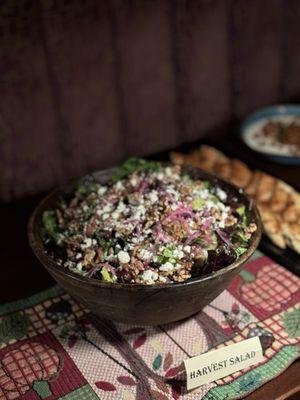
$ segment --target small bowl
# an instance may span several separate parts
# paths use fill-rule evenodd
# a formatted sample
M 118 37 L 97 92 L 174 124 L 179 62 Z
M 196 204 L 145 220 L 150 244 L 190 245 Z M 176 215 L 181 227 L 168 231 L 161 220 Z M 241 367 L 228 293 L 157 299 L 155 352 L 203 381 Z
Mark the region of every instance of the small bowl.
M 195 314 L 217 297 L 222 291 L 228 287 L 232 280 L 240 271 L 245 263 L 255 251 L 261 238 L 262 227 L 258 209 L 253 205 L 251 211 L 253 219 L 257 226 L 257 231 L 253 234 L 247 251 L 235 262 L 213 273 L 183 282 L 158 285 L 143 285 L 102 282 L 93 278 L 83 277 L 56 263 L 54 259 L 46 252 L 46 248 L 43 242 L 41 233 L 43 212 L 56 207 L 61 199 L 71 194 L 77 183 L 73 183 L 64 187 L 55 190 L 42 200 L 36 208 L 30 218 L 28 228 L 29 241 L 33 251 L 39 260 L 53 277 L 69 294 L 87 307 L 97 316 L 129 324 L 156 325 L 180 320 Z M 186 166 L 182 169 L 194 178 L 206 180 L 220 187 L 228 193 L 234 194 L 244 203 L 249 205 L 249 199 L 240 189 L 218 178 L 214 175 L 192 167 Z M 94 173 L 94 178 L 101 183 L 106 183 L 113 174 L 114 168 Z
M 251 139 L 251 134 L 255 131 L 261 129 L 263 125 L 270 121 L 280 122 L 289 122 L 297 118 L 300 122 L 300 106 L 291 104 L 281 104 L 260 109 L 248 116 L 241 125 L 240 136 L 242 141 L 252 150 L 269 160 L 276 163 L 287 165 L 300 165 L 300 156 L 295 156 L 286 154 L 282 154 L 274 149 L 274 150 L 268 152 L 258 148 Z

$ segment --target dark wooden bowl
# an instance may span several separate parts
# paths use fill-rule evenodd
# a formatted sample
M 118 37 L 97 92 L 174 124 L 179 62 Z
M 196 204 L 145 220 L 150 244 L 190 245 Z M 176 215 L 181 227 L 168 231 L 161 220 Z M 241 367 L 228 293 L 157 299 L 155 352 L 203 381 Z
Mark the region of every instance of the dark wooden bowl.
M 259 213 L 254 204 L 251 210 L 254 221 L 257 225 L 258 229 L 252 237 L 247 251 L 234 263 L 209 275 L 191 279 L 185 282 L 159 285 L 144 285 L 113 283 L 107 283 L 91 278 L 83 277 L 72 272 L 63 266 L 59 266 L 47 252 L 41 236 L 42 218 L 43 212 L 56 207 L 59 201 L 73 192 L 76 182 L 55 190 L 42 200 L 31 216 L 28 227 L 29 242 L 36 256 L 56 281 L 72 296 L 91 310 L 95 315 L 125 323 L 149 325 L 155 325 L 177 321 L 192 315 L 199 311 L 217 297 L 223 290 L 227 288 L 232 280 L 239 272 L 244 264 L 254 252 L 258 245 L 261 235 L 262 228 Z M 190 167 L 184 167 L 185 171 L 193 177 L 209 181 L 213 184 L 217 184 L 228 193 L 232 193 L 245 203 L 249 204 L 249 198 L 236 187 L 202 170 Z M 104 183 L 111 177 L 114 169 L 97 172 L 93 175 L 99 182 Z

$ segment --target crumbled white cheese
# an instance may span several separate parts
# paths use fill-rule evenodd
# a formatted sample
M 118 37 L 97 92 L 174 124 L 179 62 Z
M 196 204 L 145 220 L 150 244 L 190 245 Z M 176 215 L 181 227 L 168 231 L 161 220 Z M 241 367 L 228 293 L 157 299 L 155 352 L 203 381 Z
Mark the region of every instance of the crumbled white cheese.
M 166 263 L 160 266 L 159 269 L 160 271 L 169 272 L 174 270 L 174 265 L 172 263 L 168 262 L 166 262 Z
M 180 178 L 177 173 L 174 173 L 172 168 L 171 167 L 167 167 L 165 170 L 165 172 L 166 176 L 175 179 L 173 180 L 178 180 Z
M 191 249 L 191 246 L 190 245 L 186 245 L 185 247 L 184 245 L 184 251 L 188 253 L 190 253 Z
M 218 227 L 222 229 L 225 228 L 225 221 L 222 220 L 218 222 L 217 225 Z
M 120 214 L 126 210 L 126 206 L 123 201 L 120 201 L 117 207 L 113 213 L 111 215 L 114 220 L 118 220 L 120 216 Z
M 76 254 L 76 259 L 78 259 L 82 258 L 82 252 L 81 254 L 80 252 Z
M 217 188 L 216 191 L 217 196 L 221 199 L 219 200 L 226 201 L 227 197 L 227 196 L 226 192 L 219 188 Z
M 98 189 L 97 193 L 99 196 L 103 195 L 107 190 L 107 188 L 103 186 L 102 186 Z
M 140 205 L 135 209 L 134 218 L 137 219 L 144 218 L 146 212 L 146 208 L 142 205 Z
M 141 249 L 139 253 L 140 257 L 144 260 L 146 260 L 150 258 L 152 254 L 151 252 L 146 249 Z
M 111 214 L 111 215 L 114 220 L 117 220 L 119 218 L 120 214 L 118 211 L 116 211 Z
M 115 188 L 118 190 L 123 190 L 124 188 L 124 186 L 122 182 L 120 181 L 119 181 L 115 184 Z
M 149 194 L 150 195 L 148 195 L 151 202 L 154 203 L 158 201 L 158 195 L 156 190 L 152 190 Z
M 180 197 L 180 193 L 176 190 L 174 189 L 173 185 L 169 185 L 169 187 L 165 190 L 175 199 L 173 200 L 178 201 Z
M 167 278 L 163 276 L 159 276 L 158 280 L 160 281 L 158 282 L 165 283 L 167 282 Z
M 110 204 L 107 204 L 102 208 L 102 212 L 105 213 L 110 212 L 112 207 L 111 206 Z
M 205 201 L 210 195 L 210 193 L 208 189 L 206 188 L 201 187 L 199 190 L 199 188 L 195 188 L 192 193 L 194 194 L 192 195 L 198 196 L 204 199 Z
M 130 254 L 129 256 L 128 252 L 122 250 L 120 251 L 119 251 L 117 256 L 119 261 L 121 264 L 125 264 L 130 262 Z
M 215 203 L 212 201 L 208 199 L 205 204 L 205 208 L 209 210 L 213 208 L 216 208 L 216 203 Z
M 92 246 L 92 239 L 90 238 L 86 238 L 85 237 L 84 242 L 81 246 L 82 249 L 85 249 Z
M 158 258 L 156 254 L 154 254 L 153 257 L 153 262 L 156 262 L 154 263 L 158 262 Z
M 137 184 L 137 180 L 135 178 L 131 178 L 130 182 L 133 187 L 135 187 Z
M 69 261 L 66 261 L 64 265 L 69 268 L 70 268 L 74 267 L 74 263 L 72 261 L 68 260 Z
M 57 244 L 60 245 L 65 237 L 65 235 L 61 233 L 58 235 L 58 237 Z
M 157 272 L 150 270 L 145 270 L 142 275 L 142 279 L 145 283 L 149 284 L 153 284 L 158 279 L 158 275 Z
M 182 259 L 184 257 L 184 253 L 183 251 L 179 249 L 175 249 L 173 252 L 173 256 L 178 259 Z
M 124 202 L 122 201 L 120 201 L 118 205 L 117 210 L 120 212 L 122 212 L 126 210 L 126 206 Z

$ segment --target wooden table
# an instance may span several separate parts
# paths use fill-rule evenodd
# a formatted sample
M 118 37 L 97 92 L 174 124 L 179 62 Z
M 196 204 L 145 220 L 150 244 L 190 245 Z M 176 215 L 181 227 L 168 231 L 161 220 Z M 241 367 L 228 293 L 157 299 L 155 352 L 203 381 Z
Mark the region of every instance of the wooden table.
M 11 301 L 29 296 L 51 286 L 55 283 L 48 273 L 41 266 L 32 254 L 28 244 L 26 231 L 28 218 L 31 212 L 37 203 L 42 197 L 42 195 L 39 195 L 6 205 L 0 205 L 0 219 L 2 227 L 2 232 L 5 232 L 1 240 L 0 247 L 0 263 L 2 271 L 0 285 L 0 303 Z M 300 360 L 290 366 L 287 370 L 277 378 L 266 384 L 246 398 L 250 400 L 279 400 L 288 399 L 293 400 L 300 399 Z M 249 161 L 252 165 L 274 174 L 292 184 L 300 190 L 300 167 L 286 167 L 276 166 L 263 160 L 257 160 L 250 151 L 242 147 L 229 137 L 228 140 L 222 140 L 222 148 L 237 155 L 244 160 Z

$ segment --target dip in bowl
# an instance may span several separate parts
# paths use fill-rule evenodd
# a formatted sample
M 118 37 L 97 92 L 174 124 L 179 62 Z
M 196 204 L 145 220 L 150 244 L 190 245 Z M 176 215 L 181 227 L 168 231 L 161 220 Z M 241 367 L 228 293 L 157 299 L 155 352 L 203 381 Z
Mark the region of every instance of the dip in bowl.
M 241 190 L 209 174 L 195 168 L 130 159 L 122 168 L 102 171 L 94 174 L 64 188 L 54 191 L 39 204 L 29 221 L 29 239 L 34 252 L 50 273 L 69 293 L 87 306 L 95 315 L 123 322 L 154 325 L 179 320 L 193 314 L 201 309 L 221 293 L 228 285 L 257 247 L 261 233 L 261 224 L 257 209 Z

